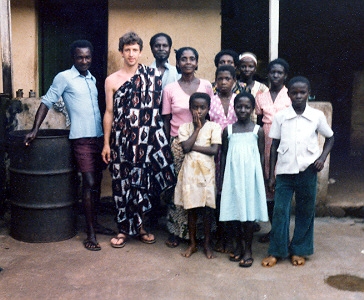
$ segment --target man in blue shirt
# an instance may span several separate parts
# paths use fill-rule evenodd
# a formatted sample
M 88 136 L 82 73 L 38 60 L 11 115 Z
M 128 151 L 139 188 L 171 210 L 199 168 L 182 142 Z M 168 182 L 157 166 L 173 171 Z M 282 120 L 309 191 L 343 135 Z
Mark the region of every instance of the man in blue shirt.
M 31 132 L 26 135 L 24 142 L 28 147 L 31 141 L 35 138 L 43 121 L 47 114 L 49 109 L 62 97 L 66 106 L 71 121 L 71 125 L 69 138 L 72 142 L 73 150 L 79 172 L 82 174 L 82 199 L 86 220 L 87 234 L 87 238 L 84 242 L 85 248 L 92 251 L 97 251 L 102 249 L 96 239 L 96 233 L 111 235 L 116 233 L 112 230 L 104 227 L 97 223 L 97 218 L 95 210 L 95 202 L 99 200 L 103 165 L 101 156 L 101 152 L 103 147 L 103 132 L 101 122 L 101 117 L 97 100 L 98 94 L 96 87 L 96 79 L 89 71 L 92 60 L 93 47 L 91 43 L 85 40 L 79 40 L 72 43 L 71 48 L 71 54 L 74 63 L 71 69 L 66 70 L 57 74 L 45 96 L 42 97 L 42 101 L 37 111 Z

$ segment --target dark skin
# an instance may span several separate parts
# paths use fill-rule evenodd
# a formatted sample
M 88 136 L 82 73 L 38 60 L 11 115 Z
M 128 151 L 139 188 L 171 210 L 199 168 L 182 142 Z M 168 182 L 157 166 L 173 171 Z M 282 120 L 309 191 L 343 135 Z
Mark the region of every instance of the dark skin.
M 156 59 L 156 64 L 157 68 L 161 74 L 163 76 L 165 69 L 165 64 L 168 60 L 170 53 L 170 46 L 166 37 L 162 36 L 160 36 L 155 39 L 155 42 L 152 47 L 151 50 L 155 59 Z
M 82 201 L 86 219 L 87 239 L 85 242 L 85 247 L 89 249 L 100 248 L 96 238 L 96 231 L 102 226 L 97 223 L 97 217 L 95 211 L 95 202 L 99 201 L 100 197 L 100 189 L 102 177 L 102 170 L 95 172 L 82 172 Z M 81 75 L 86 76 L 89 68 L 91 66 L 92 58 L 91 50 L 88 48 L 76 48 L 74 53 L 73 60 L 74 65 Z M 30 146 L 31 142 L 36 138 L 41 125 L 48 113 L 48 109 L 45 104 L 41 103 L 37 111 L 32 130 L 25 137 L 24 142 L 26 146 Z
M 285 81 L 287 77 L 287 74 L 284 67 L 282 65 L 278 64 L 274 64 L 269 71 L 268 76 L 268 78 L 270 82 L 270 89 L 269 89 L 272 100 L 274 102 L 278 94 L 284 86 Z M 263 122 L 262 121 L 263 115 L 258 115 L 257 118 L 257 124 L 261 126 L 263 126 Z
M 240 78 L 242 82 L 246 84 L 246 90 L 252 91 L 250 90 L 254 87 L 254 82 L 253 77 L 256 72 L 256 66 L 255 62 L 252 58 L 246 57 L 240 61 L 240 72 L 241 70 Z
M 307 103 L 308 98 L 310 94 L 310 91 L 306 83 L 298 82 L 293 84 L 288 91 L 288 95 L 292 102 L 292 106 L 295 111 L 297 115 L 301 115 L 305 110 Z M 274 171 L 278 156 L 278 152 L 277 151 L 280 143 L 280 139 L 273 139 L 271 148 L 270 157 L 270 173 L 268 185 L 270 191 L 274 191 L 275 185 L 275 176 Z M 323 150 L 319 158 L 313 164 L 317 172 L 319 172 L 324 168 L 324 164 L 333 146 L 334 142 L 334 136 L 329 138 L 325 138 L 325 142 L 323 148 Z
M 236 260 L 241 259 L 240 263 L 242 264 L 252 259 L 252 244 L 254 229 L 254 222 L 250 221 L 242 222 L 242 226 L 244 231 L 244 253 L 241 252 L 243 248 L 241 243 L 242 237 L 241 227 L 236 225 L 235 226 L 235 237 L 237 246 L 232 256 Z M 238 121 L 232 125 L 232 133 L 245 133 L 254 131 L 255 124 L 251 120 L 251 114 L 254 109 L 250 99 L 246 97 L 241 97 L 236 103 L 234 107 Z M 221 175 L 223 179 L 229 143 L 227 127 L 223 132 L 222 144 L 221 167 Z M 264 169 L 264 146 L 265 148 L 264 132 L 261 127 L 258 132 L 258 146 L 262 170 Z
M 183 91 L 189 96 L 196 92 L 200 84 L 200 80 L 195 76 L 195 71 L 198 66 L 198 62 L 195 55 L 194 55 L 193 51 L 189 50 L 185 50 L 182 54 L 180 59 L 181 60 L 177 61 L 177 66 L 180 68 L 182 75 L 178 82 Z M 170 123 L 172 116 L 172 114 L 162 115 L 164 123 L 165 130 L 168 141 L 170 138 Z
M 222 71 L 217 74 L 217 75 L 215 79 L 216 84 L 219 92 L 218 93 L 221 103 L 223 107 L 225 116 L 227 116 L 231 97 L 232 97 L 232 89 L 236 82 L 236 80 L 231 74 L 229 71 Z
M 190 137 L 181 143 L 184 153 L 188 153 L 191 151 L 199 152 L 206 155 L 213 156 L 217 154 L 219 145 L 217 143 L 207 147 L 194 144 L 201 129 L 206 122 L 206 116 L 209 110 L 209 104 L 204 98 L 197 98 L 191 103 L 190 110 L 193 116 L 194 131 Z M 181 253 L 181 255 L 188 258 L 197 251 L 196 227 L 198 212 L 199 211 L 203 212 L 204 232 L 205 236 L 204 241 L 204 252 L 207 258 L 211 259 L 215 257 L 211 247 L 211 224 L 212 210 L 208 207 L 199 207 L 197 208 L 188 209 L 188 226 L 190 238 L 189 246 L 185 252 Z

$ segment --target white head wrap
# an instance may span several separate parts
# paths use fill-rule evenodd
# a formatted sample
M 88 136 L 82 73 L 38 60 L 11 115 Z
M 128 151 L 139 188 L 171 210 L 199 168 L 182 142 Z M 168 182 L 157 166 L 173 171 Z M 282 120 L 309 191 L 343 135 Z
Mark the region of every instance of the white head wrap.
M 255 63 L 257 66 L 257 59 L 255 55 L 253 53 L 249 52 L 245 52 L 239 55 L 239 60 L 241 60 L 245 58 L 251 58 Z

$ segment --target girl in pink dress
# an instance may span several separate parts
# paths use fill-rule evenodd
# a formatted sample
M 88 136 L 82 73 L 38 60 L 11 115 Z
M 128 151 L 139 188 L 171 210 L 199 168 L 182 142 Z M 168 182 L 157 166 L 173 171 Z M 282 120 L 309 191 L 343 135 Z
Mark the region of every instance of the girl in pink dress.
M 217 93 L 212 97 L 210 111 L 209 110 L 210 120 L 219 124 L 223 130 L 227 125 L 235 123 L 237 119 L 234 109 L 234 99 L 236 95 L 232 90 L 236 83 L 236 75 L 235 68 L 230 65 L 223 65 L 218 67 L 215 74 L 215 78 Z M 216 166 L 216 185 L 217 189 L 216 208 L 216 213 L 217 229 L 216 234 L 217 242 L 215 246 L 215 251 L 225 253 L 230 251 L 231 246 L 229 246 L 230 239 L 228 237 L 224 222 L 219 222 L 221 192 L 222 184 L 222 179 L 220 175 L 220 170 L 221 148 L 215 158 Z
M 270 84 L 270 89 L 257 95 L 256 100 L 256 106 L 255 111 L 257 115 L 257 124 L 263 126 L 265 137 L 265 161 L 264 176 L 266 183 L 269 176 L 269 171 L 270 151 L 272 140 L 269 136 L 269 133 L 274 116 L 277 112 L 291 105 L 291 101 L 287 93 L 288 91 L 284 84 L 288 74 L 289 68 L 289 64 L 284 59 L 278 58 L 268 63 L 268 77 Z M 266 191 L 269 221 L 272 222 L 274 203 L 274 194 L 268 190 L 266 185 Z M 269 242 L 270 238 L 270 232 L 260 238 L 259 241 L 263 243 Z

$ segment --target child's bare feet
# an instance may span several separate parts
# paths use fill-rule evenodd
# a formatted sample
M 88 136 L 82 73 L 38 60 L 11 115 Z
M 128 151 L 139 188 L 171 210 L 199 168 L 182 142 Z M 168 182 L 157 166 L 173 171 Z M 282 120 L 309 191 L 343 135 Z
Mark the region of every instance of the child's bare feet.
M 188 258 L 194 253 L 198 251 L 197 247 L 195 246 L 189 246 L 186 251 L 181 253 L 181 255 L 187 258 Z
M 208 259 L 212 259 L 215 258 L 213 251 L 210 247 L 204 247 L 204 252 L 206 256 Z

